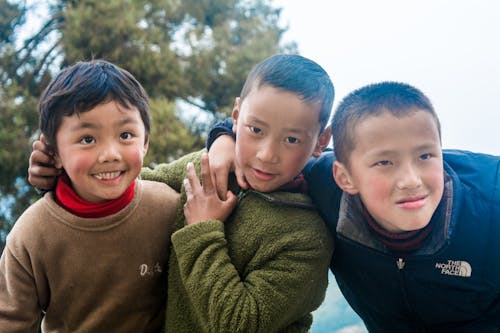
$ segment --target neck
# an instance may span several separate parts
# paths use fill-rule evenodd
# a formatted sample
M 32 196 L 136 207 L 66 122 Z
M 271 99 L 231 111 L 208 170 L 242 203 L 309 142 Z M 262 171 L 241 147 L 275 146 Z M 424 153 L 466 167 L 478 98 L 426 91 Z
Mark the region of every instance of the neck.
M 77 216 L 84 218 L 102 218 L 117 213 L 129 204 L 133 198 L 136 181 L 132 182 L 122 195 L 115 199 L 98 203 L 92 203 L 83 199 L 76 193 L 71 185 L 71 181 L 67 175 L 64 174 L 59 177 L 56 185 L 55 194 L 56 200 L 58 204 L 69 212 Z

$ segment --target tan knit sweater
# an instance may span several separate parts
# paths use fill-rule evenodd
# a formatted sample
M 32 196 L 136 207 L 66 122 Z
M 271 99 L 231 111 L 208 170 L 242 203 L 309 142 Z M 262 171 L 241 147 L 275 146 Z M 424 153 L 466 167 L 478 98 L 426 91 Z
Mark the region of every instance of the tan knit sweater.
M 170 237 L 178 203 L 178 193 L 162 183 L 138 181 L 134 197 L 129 205 L 119 212 L 111 216 L 95 219 L 77 217 L 67 212 L 56 203 L 51 192 L 27 209 L 17 222 L 8 237 L 6 247 L 0 260 L 0 329 L 1 333 L 14 332 L 36 332 L 43 310 L 45 314 L 42 324 L 43 332 L 158 332 L 164 324 L 164 309 L 166 298 L 166 274 Z

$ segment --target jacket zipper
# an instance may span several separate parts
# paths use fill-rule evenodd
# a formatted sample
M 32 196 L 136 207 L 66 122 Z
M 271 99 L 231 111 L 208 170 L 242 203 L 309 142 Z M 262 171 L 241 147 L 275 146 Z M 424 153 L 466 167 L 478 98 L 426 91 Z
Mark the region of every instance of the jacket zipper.
M 418 330 L 418 332 L 426 332 L 426 330 L 421 326 L 422 322 L 416 314 L 414 310 L 410 305 L 408 298 L 406 282 L 405 275 L 406 275 L 406 271 L 404 270 L 406 263 L 404 259 L 399 257 L 396 261 L 396 263 L 399 273 L 400 284 L 402 289 L 403 294 L 404 302 L 408 310 L 412 313 L 413 313 L 414 318 L 419 321 L 414 324 L 419 325 Z
M 400 283 L 402 289 L 404 300 L 405 303 L 408 309 L 408 310 L 412 311 L 409 303 L 408 298 L 406 286 L 405 273 L 404 269 L 406 264 L 403 258 L 398 258 L 396 261 L 397 268 L 398 268 Z

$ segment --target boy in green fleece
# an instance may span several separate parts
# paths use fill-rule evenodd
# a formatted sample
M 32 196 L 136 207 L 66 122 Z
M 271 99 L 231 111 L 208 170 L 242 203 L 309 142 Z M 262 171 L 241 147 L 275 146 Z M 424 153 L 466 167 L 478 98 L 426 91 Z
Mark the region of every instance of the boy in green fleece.
M 240 96 L 236 99 L 232 114 L 236 139 L 236 158 L 251 188 L 244 191 L 237 187 L 235 179 L 230 179 L 230 189 L 225 200 L 218 197 L 210 177 L 208 157 L 204 151 L 191 154 L 169 164 L 160 165 L 153 170 L 143 170 L 141 178 L 165 182 L 181 192 L 185 218 L 181 213 L 172 240 L 172 250 L 169 261 L 166 329 L 170 332 L 307 332 L 312 322 L 311 312 L 322 303 L 328 282 L 328 267 L 333 249 L 332 238 L 306 192 L 306 186 L 300 172 L 311 155 L 318 156 L 329 140 L 329 131 L 324 129 L 330 114 L 333 98 L 333 86 L 326 72 L 316 63 L 297 55 L 277 55 L 260 62 L 249 74 Z M 201 186 L 193 167 L 200 168 L 203 182 Z
M 276 55 L 261 62 L 250 72 L 233 109 L 234 132 L 237 136 L 235 152 L 237 163 L 251 187 L 247 190 L 239 189 L 234 176 L 229 179 L 230 192 L 222 200 L 217 196 L 210 174 L 208 158 L 204 151 L 191 154 L 169 164 L 161 164 L 153 170 L 143 169 L 141 178 L 164 182 L 180 192 L 182 204 L 179 209 L 169 261 L 166 330 L 170 332 L 231 332 L 308 332 L 312 322 L 312 313 L 323 301 L 328 281 L 328 267 L 333 250 L 332 237 L 306 193 L 307 187 L 300 172 L 311 155 L 318 156 L 330 140 L 330 132 L 324 128 L 330 115 L 334 95 L 333 86 L 326 72 L 317 63 L 297 55 Z M 53 169 L 42 166 L 42 172 L 35 172 L 41 165 L 50 161 L 43 151 L 43 144 L 38 140 L 30 159 L 30 183 L 45 189 Z M 202 187 L 194 170 L 201 168 Z

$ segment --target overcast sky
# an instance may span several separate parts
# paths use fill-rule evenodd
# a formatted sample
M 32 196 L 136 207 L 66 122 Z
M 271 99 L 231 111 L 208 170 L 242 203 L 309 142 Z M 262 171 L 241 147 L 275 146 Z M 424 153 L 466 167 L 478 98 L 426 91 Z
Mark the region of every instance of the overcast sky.
M 301 54 L 310 58 L 322 65 L 332 78 L 336 92 L 334 107 L 349 92 L 366 84 L 387 80 L 403 81 L 413 85 L 421 90 L 432 100 L 442 124 L 443 147 L 470 150 L 500 155 L 500 1 L 492 0 L 420 0 L 416 1 L 396 0 L 332 0 L 275 0 L 276 5 L 283 8 L 282 14 L 283 24 L 287 24 L 289 28 L 284 40 L 296 40 Z

